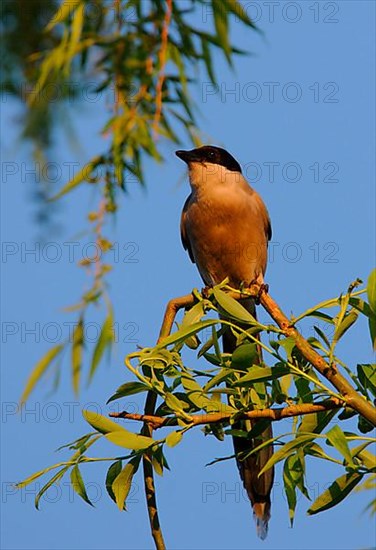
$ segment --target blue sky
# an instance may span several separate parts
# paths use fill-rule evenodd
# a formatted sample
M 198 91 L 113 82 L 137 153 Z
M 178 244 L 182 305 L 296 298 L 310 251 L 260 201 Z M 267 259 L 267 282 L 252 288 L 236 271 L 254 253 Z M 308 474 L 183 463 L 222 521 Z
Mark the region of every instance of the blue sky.
M 93 384 L 83 390 L 78 401 L 72 394 L 67 362 L 58 392 L 50 394 L 51 379 L 45 381 L 33 394 L 23 415 L 14 412 L 29 370 L 52 344 L 59 331 L 66 337 L 71 318 L 61 308 L 75 301 L 89 281 L 75 263 L 85 253 L 84 244 L 75 249 L 73 260 L 68 253 L 85 224 L 84 212 L 96 206 L 96 197 L 86 185 L 65 199 L 55 213 L 61 230 L 41 237 L 34 220 L 36 208 L 32 195 L 36 180 L 25 173 L 34 167 L 29 148 L 18 141 L 17 106 L 8 98 L 2 102 L 2 234 L 3 246 L 2 323 L 2 547 L 7 550 L 36 549 L 152 549 L 140 476 L 133 484 L 128 512 L 120 514 L 103 489 L 106 466 L 81 468 L 96 506 L 90 509 L 65 484 L 42 500 L 40 513 L 32 507 L 37 485 L 32 485 L 29 492 L 15 493 L 10 484 L 66 456 L 53 450 L 89 430 L 80 413 L 81 408 L 99 406 L 105 415 L 110 409 L 104 402 L 122 382 L 130 379 L 122 359 L 138 345 L 151 346 L 156 339 L 167 299 L 187 293 L 202 282 L 180 244 L 179 226 L 180 210 L 189 191 L 183 164 L 174 156 L 174 147 L 164 145 L 165 165 L 146 164 L 147 193 L 130 180 L 128 195 L 123 197 L 116 224 L 107 231 L 120 251 L 110 281 L 120 337 L 110 365 L 102 365 Z M 214 63 L 220 90 L 213 90 L 204 74 L 192 94 L 201 112 L 199 122 L 208 142 L 226 147 L 244 167 L 246 175 L 268 205 L 273 227 L 272 249 L 267 274 L 271 294 L 287 313 L 299 313 L 322 299 L 340 294 L 357 276 L 366 279 L 375 262 L 375 205 L 374 2 L 275 2 L 274 14 L 270 2 L 245 2 L 251 15 L 257 14 L 264 38 L 243 28 L 235 19 L 232 23 L 232 36 L 238 46 L 253 51 L 255 56 L 239 58 L 232 73 L 220 58 Z M 168 548 L 175 549 L 365 549 L 375 546 L 374 526 L 368 515 L 361 513 L 371 497 L 357 494 L 340 506 L 319 516 L 306 517 L 308 502 L 301 500 L 293 530 L 290 526 L 280 476 L 276 479 L 269 535 L 264 543 L 256 538 L 250 506 L 243 494 L 234 462 L 205 467 L 213 458 L 231 453 L 231 442 L 215 442 L 196 431 L 168 454 L 172 471 L 157 481 L 160 513 Z M 63 186 L 71 162 L 83 163 L 106 146 L 98 133 L 107 115 L 104 102 L 84 101 L 69 112 L 82 151 L 72 151 L 62 130 L 57 132 L 52 158 Z M 371 361 L 372 355 L 365 322 L 354 328 L 340 350 L 349 365 Z M 306 483 L 315 497 L 336 474 L 335 469 L 311 462 Z M 98 447 L 97 455 L 116 456 L 118 450 L 109 444 Z M 131 397 L 116 406 L 139 410 L 141 403 Z M 94 314 L 93 324 L 103 317 L 102 310 Z M 286 422 L 277 429 L 288 432 L 290 425 Z M 205 25 L 205 12 L 196 15 Z M 307 336 L 312 329 L 308 325 L 303 328 Z M 34 246 L 37 253 L 26 253 Z

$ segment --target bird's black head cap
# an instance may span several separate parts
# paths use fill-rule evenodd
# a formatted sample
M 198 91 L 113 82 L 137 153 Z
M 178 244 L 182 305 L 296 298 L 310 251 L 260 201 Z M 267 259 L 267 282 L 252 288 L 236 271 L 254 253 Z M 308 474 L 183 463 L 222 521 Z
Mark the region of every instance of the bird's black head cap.
M 216 146 L 206 145 L 201 147 L 187 151 L 180 150 L 176 151 L 176 155 L 189 165 L 189 163 L 193 162 L 206 163 L 204 162 L 220 165 L 231 171 L 242 173 L 240 165 L 232 155 L 224 149 Z

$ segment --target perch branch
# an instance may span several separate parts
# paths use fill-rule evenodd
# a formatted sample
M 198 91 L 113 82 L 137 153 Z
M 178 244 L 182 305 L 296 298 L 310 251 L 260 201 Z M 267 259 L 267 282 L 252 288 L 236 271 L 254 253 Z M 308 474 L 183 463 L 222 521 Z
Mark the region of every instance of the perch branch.
M 336 399 L 325 400 L 314 404 L 308 403 L 273 409 L 253 410 L 236 415 L 238 419 L 268 419 L 272 421 L 278 421 L 287 418 L 300 415 L 311 414 L 334 409 L 338 409 L 344 406 L 344 402 Z M 144 422 L 147 425 L 153 430 L 168 426 L 174 426 L 178 425 L 179 418 L 177 416 L 161 417 L 152 415 L 128 413 L 125 411 L 117 413 L 110 413 L 111 417 Z M 223 422 L 230 419 L 232 415 L 228 413 L 219 413 L 198 414 L 191 416 L 191 423 L 194 425 L 210 424 Z

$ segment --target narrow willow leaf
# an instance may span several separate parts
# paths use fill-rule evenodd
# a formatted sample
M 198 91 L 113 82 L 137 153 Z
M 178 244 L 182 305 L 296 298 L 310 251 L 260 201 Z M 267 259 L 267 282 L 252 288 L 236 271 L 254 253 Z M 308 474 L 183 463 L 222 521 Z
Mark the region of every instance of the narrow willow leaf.
M 162 446 L 159 446 L 152 454 L 152 464 L 153 468 L 157 475 L 162 476 L 163 476 L 164 464 L 164 457 L 163 453 Z
M 168 408 L 175 412 L 180 414 L 184 413 L 184 403 L 180 401 L 180 399 L 173 394 L 168 392 L 166 392 L 164 398 L 165 396 L 165 402 Z
M 43 475 L 52 470 L 62 466 L 65 464 L 63 463 L 59 463 L 52 466 L 46 468 L 33 474 L 24 480 L 20 482 L 15 484 L 16 489 L 21 489 L 25 487 Z
M 247 344 L 242 344 L 235 349 L 232 355 L 231 360 L 231 367 L 234 368 L 246 370 L 250 368 L 257 361 L 258 357 L 258 353 L 257 349 L 256 344 L 252 343 L 245 343 Z
M 307 512 L 310 516 L 329 509 L 338 504 L 347 496 L 362 479 L 363 475 L 356 472 L 345 474 L 335 480 L 330 487 L 321 494 L 312 505 Z
M 237 0 L 222 0 L 228 10 L 247 25 L 251 27 L 256 30 L 259 30 L 255 24 L 248 15 L 247 11 L 243 5 Z
M 284 444 L 282 448 L 273 454 L 272 456 L 261 470 L 259 476 L 280 461 L 287 457 L 294 452 L 298 448 L 303 447 L 305 443 L 309 442 L 314 440 L 315 434 L 303 434 L 296 437 L 295 439 Z
M 376 318 L 374 317 L 369 319 L 369 331 L 373 350 L 376 351 Z
M 279 344 L 285 349 L 288 359 L 289 358 L 290 360 L 292 351 L 293 350 L 296 344 L 295 341 L 295 339 L 291 337 L 286 337 L 288 338 L 283 338 L 279 340 Z
M 72 382 L 74 391 L 77 396 L 79 392 L 80 381 L 82 366 L 82 360 L 84 340 L 84 335 L 83 320 L 81 317 L 73 332 L 73 337 L 71 357 L 72 369 Z
M 62 343 L 48 350 L 48 351 L 37 364 L 33 370 L 29 377 L 22 395 L 20 400 L 21 404 L 25 403 L 29 396 L 32 391 L 37 383 L 46 371 L 53 361 L 60 353 L 64 347 Z
M 89 498 L 87 494 L 85 485 L 80 471 L 78 465 L 75 465 L 71 471 L 71 484 L 75 492 L 87 503 L 92 506 L 93 505 Z
M 367 286 L 367 292 L 368 302 L 371 309 L 376 316 L 376 269 L 374 269 L 371 273 L 368 279 Z
M 108 347 L 113 343 L 114 339 L 114 332 L 113 330 L 114 322 L 112 309 L 110 309 L 108 314 L 102 326 L 100 334 L 94 350 L 90 369 L 89 376 L 89 382 L 91 381 L 94 375 L 105 350 Z
M 375 312 L 374 314 L 368 303 L 358 297 L 350 296 L 349 303 L 350 305 L 362 313 L 369 318 L 371 318 L 375 317 Z
M 329 461 L 338 464 L 341 462 L 333 458 L 324 452 L 321 446 L 316 443 L 312 443 L 307 445 L 304 448 L 304 454 Z
M 121 425 L 98 413 L 84 409 L 82 412 L 84 418 L 94 429 L 103 434 L 120 430 L 125 430 Z
M 271 380 L 277 378 L 284 376 L 290 373 L 289 369 L 285 367 L 261 367 L 255 366 L 250 368 L 250 372 L 246 375 L 240 378 L 233 386 L 240 386 L 252 384 L 252 385 L 256 382 Z
M 42 488 L 38 493 L 36 496 L 35 501 L 35 507 L 39 510 L 39 506 L 40 500 L 43 495 L 52 485 L 56 483 L 62 478 L 69 467 L 67 466 L 57 472 Z
M 174 333 L 167 337 L 159 344 L 153 349 L 157 350 L 162 349 L 172 344 L 178 343 L 199 332 L 210 326 L 215 325 L 219 323 L 218 319 L 209 319 L 195 323 L 189 327 L 180 329 Z
M 105 483 L 106 489 L 111 499 L 116 503 L 116 497 L 113 491 L 112 487 L 113 483 L 116 478 L 120 473 L 122 470 L 122 460 L 118 460 L 113 463 L 112 463 L 107 472 L 106 479 Z
M 236 412 L 234 408 L 221 402 L 219 402 L 209 398 L 204 394 L 203 389 L 188 373 L 183 373 L 181 378 L 182 384 L 187 394 L 188 398 L 195 406 L 208 412 L 220 412 L 232 414 Z
M 107 404 L 113 401 L 127 396 L 132 395 L 139 393 L 148 391 L 151 388 L 145 384 L 141 382 L 133 381 L 135 382 L 128 382 L 122 385 L 116 390 L 115 394 L 108 399 Z
M 166 442 L 167 446 L 172 447 L 177 446 L 175 445 L 179 444 L 182 439 L 183 435 L 181 431 L 175 431 L 168 434 L 168 436 L 166 438 Z
M 340 339 L 345 333 L 356 321 L 358 317 L 358 314 L 355 310 L 351 311 L 346 315 L 345 315 L 343 319 L 337 328 L 336 328 L 333 339 L 333 343 L 337 343 Z
M 359 380 L 363 387 L 368 390 L 372 393 L 375 398 L 376 396 L 376 364 L 357 364 L 357 372 Z
M 133 477 L 136 472 L 138 468 L 139 462 L 139 458 L 133 459 L 128 462 L 117 476 L 113 482 L 112 487 L 112 491 L 115 496 L 115 500 L 118 507 L 121 512 L 123 510 L 126 503 L 126 499 L 130 491 Z
M 189 327 L 193 324 L 199 322 L 205 313 L 204 309 L 204 305 L 202 301 L 200 301 L 187 311 L 184 316 L 180 328 L 183 329 Z M 199 342 L 196 335 L 194 335 L 189 338 L 185 340 L 185 344 L 192 349 L 197 349 Z
M 228 15 L 226 7 L 222 2 L 217 2 L 216 0 L 212 0 L 212 6 L 216 33 L 220 41 L 221 46 L 228 62 L 231 64 L 231 48 L 229 40 Z
M 111 442 L 119 446 L 124 447 L 128 449 L 135 450 L 141 450 L 146 449 L 152 445 L 155 444 L 155 440 L 152 438 L 136 434 L 122 428 L 122 429 L 105 434 L 105 437 Z
M 103 162 L 103 159 L 100 155 L 88 163 L 78 172 L 74 176 L 56 195 L 51 198 L 51 200 L 56 200 L 60 198 L 71 191 L 84 181 L 86 181 L 92 174 L 95 169 Z
M 82 1 L 83 0 L 64 0 L 58 7 L 56 12 L 46 27 L 47 32 L 51 31 L 56 25 L 65 21 Z
M 314 329 L 315 331 L 320 337 L 326 345 L 329 349 L 330 347 L 330 343 L 323 331 L 317 326 L 314 326 Z
M 329 430 L 326 434 L 327 438 L 330 442 L 340 453 L 345 459 L 348 465 L 354 468 L 356 467 L 353 461 L 352 455 L 347 441 L 345 436 L 343 432 L 339 426 L 335 425 L 334 427 Z
M 297 501 L 296 492 L 296 484 L 289 470 L 288 460 L 286 460 L 284 464 L 283 475 L 284 488 L 289 508 L 289 516 L 291 527 L 293 526 L 296 505 Z
M 235 320 L 244 323 L 257 326 L 258 324 L 255 318 L 237 301 L 228 294 L 217 287 L 213 287 L 213 293 L 215 298 L 218 304 L 225 314 L 226 314 Z

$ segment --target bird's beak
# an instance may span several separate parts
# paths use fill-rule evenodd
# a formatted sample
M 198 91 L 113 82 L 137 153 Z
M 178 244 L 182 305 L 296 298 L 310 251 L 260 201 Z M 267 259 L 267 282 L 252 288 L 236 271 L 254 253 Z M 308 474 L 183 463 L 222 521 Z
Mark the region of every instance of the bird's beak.
M 195 149 L 189 151 L 181 150 L 176 151 L 175 154 L 182 160 L 188 164 L 191 162 L 200 162 L 200 159 Z

